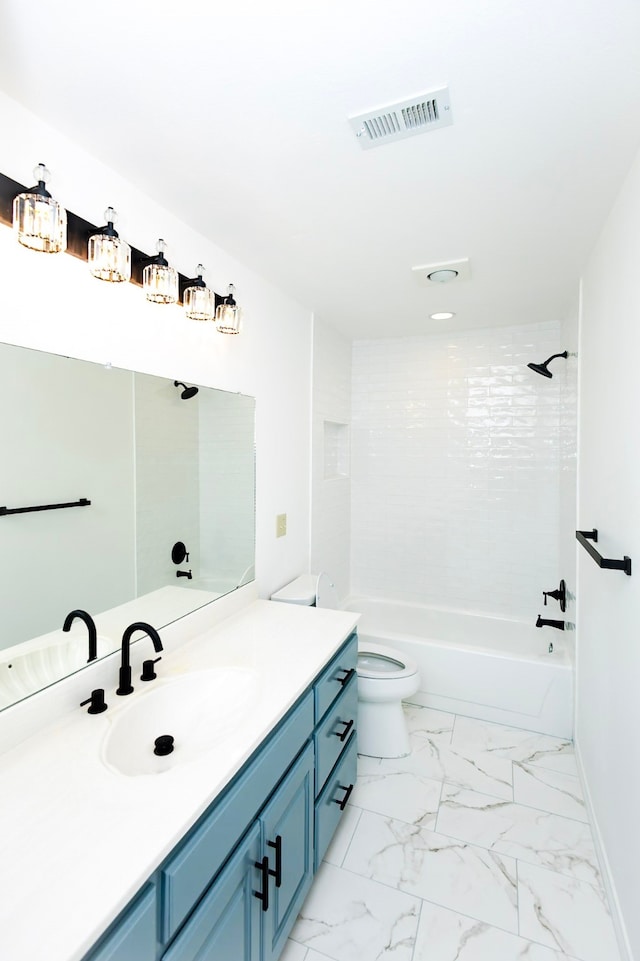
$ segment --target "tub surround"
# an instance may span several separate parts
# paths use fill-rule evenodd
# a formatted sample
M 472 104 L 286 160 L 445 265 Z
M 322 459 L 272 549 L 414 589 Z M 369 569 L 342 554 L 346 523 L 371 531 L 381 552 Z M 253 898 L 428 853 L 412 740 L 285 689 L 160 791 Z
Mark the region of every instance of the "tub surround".
M 257 600 L 252 585 L 160 632 L 166 649 L 157 667 L 158 679 L 147 685 L 136 680 L 142 661 L 152 653 L 146 637 L 132 648 L 134 695 L 116 697 L 118 653 L 0 714 L 0 768 L 3 786 L 0 817 L 11 829 L 2 833 L 0 858 L 7 883 L 0 908 L 0 954 L 15 961 L 30 961 L 41 953 L 45 931 L 48 961 L 79 961 L 314 679 L 357 624 L 357 613 L 312 610 Z M 198 758 L 157 775 L 127 776 L 113 772 L 102 760 L 103 743 L 114 721 L 138 696 L 180 674 L 218 667 L 241 667 L 257 673 L 258 691 L 242 722 Z M 105 686 L 108 711 L 92 716 L 77 705 L 95 686 Z M 16 722 L 14 742 L 8 732 L 13 716 Z
M 409 700 L 423 706 L 563 738 L 571 738 L 573 734 L 573 672 L 564 634 L 556 630 L 547 634 L 522 621 L 444 610 L 417 604 L 407 604 L 376 598 L 358 596 L 349 598 L 347 607 L 363 613 L 359 623 L 360 645 L 375 643 L 392 646 L 417 663 L 421 678 L 420 689 Z M 547 649 L 553 641 L 553 654 Z

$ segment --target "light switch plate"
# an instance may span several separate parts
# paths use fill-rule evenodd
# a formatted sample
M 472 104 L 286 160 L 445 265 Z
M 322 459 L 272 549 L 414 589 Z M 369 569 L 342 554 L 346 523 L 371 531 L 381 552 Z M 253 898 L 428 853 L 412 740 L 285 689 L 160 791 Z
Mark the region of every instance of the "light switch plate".
M 276 515 L 276 537 L 281 537 L 286 535 L 287 531 L 287 517 L 286 513 Z

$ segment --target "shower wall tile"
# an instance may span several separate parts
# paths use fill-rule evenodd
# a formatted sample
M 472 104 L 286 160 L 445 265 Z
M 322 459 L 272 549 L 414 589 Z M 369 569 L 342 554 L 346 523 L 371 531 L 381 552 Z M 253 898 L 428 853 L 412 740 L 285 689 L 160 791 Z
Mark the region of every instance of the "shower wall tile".
M 350 561 L 349 539 L 351 504 L 350 454 L 351 390 L 351 344 L 331 328 L 315 320 L 314 324 L 313 355 L 312 489 L 312 519 L 310 568 L 312 572 L 328 571 L 342 599 L 349 593 Z
M 559 351 L 560 325 L 544 324 L 532 326 L 354 343 L 352 352 L 351 497 L 351 592 L 535 621 L 542 592 L 558 580 L 558 526 L 560 514 L 560 473 L 575 442 L 575 412 L 569 416 L 570 399 L 563 392 L 563 374 L 549 381 L 528 370 L 526 364 Z

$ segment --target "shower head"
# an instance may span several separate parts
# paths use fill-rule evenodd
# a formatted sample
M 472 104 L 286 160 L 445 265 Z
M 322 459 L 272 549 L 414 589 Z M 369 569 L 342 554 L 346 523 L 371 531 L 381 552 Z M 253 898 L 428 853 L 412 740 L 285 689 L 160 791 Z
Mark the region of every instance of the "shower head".
M 565 350 L 564 352 L 555 354 L 550 357 L 544 362 L 542 364 L 530 363 L 527 365 L 529 368 L 547 378 L 552 378 L 553 374 L 548 369 L 549 362 L 555 358 L 560 357 L 567 358 L 569 353 Z
M 198 392 L 199 388 L 195 386 L 188 387 L 183 383 L 176 380 L 174 382 L 174 386 L 184 388 L 180 394 L 181 399 L 189 399 L 195 396 Z

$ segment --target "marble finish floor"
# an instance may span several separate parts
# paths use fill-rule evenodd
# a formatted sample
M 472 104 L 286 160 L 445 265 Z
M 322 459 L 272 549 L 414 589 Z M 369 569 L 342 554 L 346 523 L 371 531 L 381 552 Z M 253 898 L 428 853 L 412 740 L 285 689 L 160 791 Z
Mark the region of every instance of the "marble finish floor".
M 411 756 L 393 761 L 359 757 L 358 782 L 344 816 L 287 943 L 280 961 L 523 961 L 619 961 L 619 954 L 602 884 L 571 742 L 406 704 L 412 747 Z

